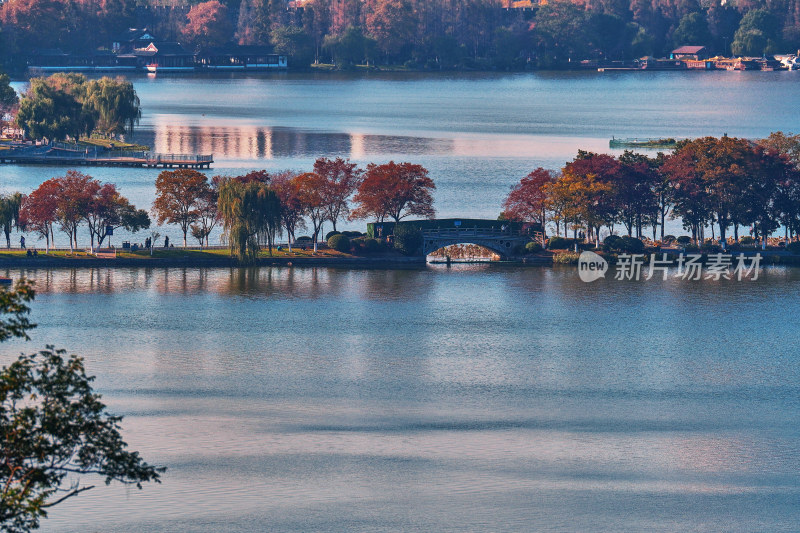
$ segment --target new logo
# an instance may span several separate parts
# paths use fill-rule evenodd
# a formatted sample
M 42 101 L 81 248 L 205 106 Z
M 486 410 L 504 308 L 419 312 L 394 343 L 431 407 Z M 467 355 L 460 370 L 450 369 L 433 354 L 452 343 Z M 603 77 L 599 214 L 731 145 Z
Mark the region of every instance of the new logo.
M 602 256 L 590 251 L 583 251 L 580 255 L 578 261 L 578 270 L 580 279 L 585 282 L 591 282 L 604 277 L 608 269 L 608 263 Z

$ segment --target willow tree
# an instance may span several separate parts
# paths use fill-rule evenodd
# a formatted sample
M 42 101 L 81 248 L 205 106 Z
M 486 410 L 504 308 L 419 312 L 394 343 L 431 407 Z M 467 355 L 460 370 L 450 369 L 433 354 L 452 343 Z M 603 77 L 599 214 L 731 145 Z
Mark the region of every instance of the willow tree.
M 12 194 L 0 196 L 0 223 L 6 238 L 7 248 L 11 247 L 10 235 L 14 227 L 20 227 L 20 209 L 23 197 L 21 193 L 17 192 Z
M 134 126 L 138 124 L 141 117 L 140 102 L 132 83 L 121 78 L 113 79 L 109 77 L 104 77 L 100 79 L 88 81 L 85 87 L 85 95 L 82 103 L 94 115 L 96 131 L 108 135 L 133 133 Z
M 281 204 L 276 192 L 266 184 L 257 182 L 243 183 L 235 179 L 225 179 L 219 187 L 218 210 L 223 226 L 224 237 L 229 244 L 232 256 L 236 256 L 240 261 L 250 263 L 255 262 L 261 243 L 266 241 L 271 255 L 275 236 L 280 227 Z

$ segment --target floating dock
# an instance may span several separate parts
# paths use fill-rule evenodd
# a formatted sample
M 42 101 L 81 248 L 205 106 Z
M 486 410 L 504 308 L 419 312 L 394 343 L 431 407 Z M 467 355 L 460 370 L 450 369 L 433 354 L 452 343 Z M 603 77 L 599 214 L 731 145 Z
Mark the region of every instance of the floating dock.
M 50 145 L 16 147 L 0 151 L 0 164 L 60 165 L 73 166 L 106 166 L 160 168 L 189 168 L 198 169 L 209 168 L 213 162 L 213 155 L 175 154 L 164 154 L 147 151 L 126 151 L 100 150 L 89 148 L 73 149 Z

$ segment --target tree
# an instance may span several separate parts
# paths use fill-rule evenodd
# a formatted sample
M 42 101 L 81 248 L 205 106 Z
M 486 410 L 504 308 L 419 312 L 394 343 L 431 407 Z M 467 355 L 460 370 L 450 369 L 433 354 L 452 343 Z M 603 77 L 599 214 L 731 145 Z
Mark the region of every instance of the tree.
M 94 377 L 87 375 L 82 358 L 49 347 L 33 355 L 23 355 L 0 371 L 0 483 L 2 494 L 0 501 L 0 526 L 5 531 L 21 533 L 38 528 L 40 519 L 47 516 L 48 509 L 95 486 L 82 482 L 81 477 L 90 474 L 104 477 L 106 484 L 116 481 L 142 488 L 142 482 L 153 481 L 159 483 L 165 468 L 152 466 L 143 461 L 137 452 L 128 451 L 120 433 L 120 417 L 110 415 L 91 386 Z M 34 295 L 32 286 L 22 280 L 13 290 L 0 291 L 0 341 L 14 337 L 29 340 L 27 331 L 35 326 L 27 318 Z
M 227 6 L 216 0 L 211 0 L 194 5 L 187 15 L 188 22 L 182 30 L 182 34 L 186 40 L 195 45 L 201 47 L 221 46 L 229 42 L 233 36 L 234 29 L 230 20 Z
M 411 3 L 407 0 L 368 0 L 365 5 L 367 11 L 365 19 L 365 27 L 370 36 L 374 38 L 387 57 L 397 56 L 404 46 L 410 44 L 416 24 L 415 15 Z
M 346 68 L 350 66 L 362 63 L 366 59 L 368 63 L 374 56 L 374 51 L 377 45 L 375 40 L 365 36 L 360 29 L 353 26 L 349 26 L 342 35 L 327 35 L 323 42 L 323 47 L 331 53 L 335 64 L 341 68 Z
M 388 217 L 398 222 L 406 216 L 415 215 L 431 218 L 435 216 L 432 193 L 436 187 L 432 179 L 428 177 L 428 171 L 420 165 L 405 163 L 397 164 L 392 161 L 382 165 L 370 164 L 354 199 L 358 206 L 351 214 L 351 218 L 364 218 L 373 217 L 382 222 Z
M 106 135 L 131 133 L 141 117 L 140 103 L 132 83 L 120 78 L 114 79 L 107 77 L 89 81 L 84 75 L 72 73 L 58 73 L 45 78 L 35 78 L 31 80 L 30 87 L 21 101 L 17 118 L 18 125 L 26 130 L 34 138 L 61 139 L 68 137 L 77 138 L 81 135 L 87 135 L 96 130 Z
M 17 192 L 12 194 L 0 196 L 0 226 L 1 224 L 5 235 L 7 244 L 7 249 L 11 247 L 10 235 L 14 227 L 20 227 L 20 210 L 23 197 L 21 193 Z
M 314 252 L 316 252 L 318 239 L 322 226 L 327 217 L 327 213 L 325 201 L 325 194 L 326 180 L 321 176 L 313 172 L 309 172 L 297 176 L 292 179 L 292 183 L 295 190 L 295 194 L 298 200 L 304 214 L 310 218 L 313 228 L 312 239 L 314 246 Z
M 504 212 L 509 220 L 515 220 L 525 222 L 533 222 L 541 225 L 543 238 L 545 238 L 545 225 L 547 221 L 546 213 L 547 207 L 547 196 L 548 186 L 555 181 L 557 175 L 552 171 L 539 167 L 530 173 L 512 188 L 503 205 Z
M 305 33 L 302 28 L 293 26 L 275 28 L 271 33 L 271 40 L 275 53 L 286 55 L 291 66 L 302 68 L 308 68 L 313 61 L 315 54 L 314 43 L 310 36 Z
M 673 44 L 677 47 L 685 45 L 699 45 L 710 46 L 712 39 L 706 19 L 702 13 L 698 12 L 692 12 L 682 17 L 677 28 L 673 34 Z
M 562 171 L 562 179 L 569 192 L 574 198 L 576 210 L 572 211 L 578 222 L 582 222 L 588 230 L 587 238 L 594 234 L 594 241 L 599 244 L 599 229 L 604 225 L 611 227 L 617 218 L 616 196 L 617 192 L 616 185 L 620 178 L 622 167 L 619 161 L 608 155 L 589 152 L 580 149 L 575 159 L 567 164 Z
M 763 54 L 776 52 L 781 42 L 780 31 L 780 26 L 777 18 L 768 9 L 754 9 L 744 15 L 734 36 L 734 40 L 731 46 L 732 53 L 741 56 L 759 56 Z
M 697 242 L 702 236 L 702 230 L 711 218 L 706 188 L 700 175 L 695 169 L 691 152 L 678 149 L 675 152 L 665 158 L 662 170 L 668 178 L 672 189 L 674 202 L 673 213 L 681 218 L 685 229 L 692 231 L 692 241 Z
M 30 81 L 30 87 L 21 100 L 16 119 L 17 125 L 25 130 L 26 134 L 36 139 L 49 139 L 58 140 L 70 137 L 77 139 L 80 135 L 89 133 L 93 127 L 91 117 L 85 113 L 82 106 L 74 97 L 65 90 L 55 88 L 43 78 L 35 78 Z
M 625 226 L 629 237 L 633 235 L 635 229 L 637 239 L 642 237 L 642 229 L 645 224 L 653 224 L 655 240 L 655 227 L 657 223 L 658 199 L 656 195 L 656 183 L 658 178 L 655 166 L 656 162 L 644 155 L 626 150 L 619 158 L 621 165 L 620 173 L 615 181 L 615 189 L 616 195 L 615 202 L 619 218 Z
M 0 123 L 2 123 L 4 114 L 11 112 L 17 105 L 19 101 L 17 93 L 10 85 L 10 78 L 7 73 L 0 72 Z
M 207 177 L 198 171 L 190 169 L 180 169 L 173 171 L 162 171 L 156 179 L 156 198 L 153 204 L 153 211 L 159 225 L 166 223 L 179 225 L 183 234 L 183 246 L 187 247 L 187 234 L 192 223 L 198 220 L 199 214 L 198 209 L 200 201 L 207 192 L 209 186 Z
M 95 238 L 97 238 L 97 247 L 101 246 L 107 235 L 108 227 L 113 230 L 122 227 L 131 232 L 135 232 L 150 227 L 150 219 L 146 211 L 141 209 L 137 210 L 128 200 L 118 192 L 114 184 L 107 183 L 93 190 L 93 194 L 89 201 L 84 217 L 89 227 L 92 249 L 94 249 Z
M 323 202 L 327 218 L 332 224 L 335 232 L 338 219 L 346 217 L 349 213 L 348 200 L 359 186 L 363 172 L 355 163 L 337 157 L 334 161 L 326 158 L 318 158 L 315 162 L 313 168 L 315 173 L 322 177 L 325 181 L 323 191 Z
M 800 135 L 790 133 L 786 134 L 780 131 L 771 133 L 766 139 L 759 140 L 758 144 L 768 150 L 772 150 L 780 154 L 786 155 L 796 168 L 800 169 Z
M 302 201 L 298 194 L 298 190 L 294 185 L 294 179 L 296 174 L 290 171 L 286 171 L 273 176 L 271 184 L 279 199 L 281 207 L 281 211 L 280 215 L 283 226 L 287 232 L 287 237 L 289 250 L 290 252 L 297 230 L 305 228 L 304 214 L 304 210 Z
M 70 242 L 70 252 L 77 246 L 77 230 L 88 214 L 92 200 L 101 187 L 100 182 L 87 175 L 74 170 L 69 170 L 64 177 L 55 178 L 58 189 L 58 195 L 56 205 L 56 216 L 62 230 L 69 235 Z
M 46 252 L 49 253 L 49 247 L 53 237 L 53 225 L 57 220 L 57 214 L 60 186 L 56 178 L 44 182 L 30 194 L 24 197 L 21 205 L 19 225 L 26 231 L 33 231 L 46 239 Z
M 95 130 L 106 135 L 133 133 L 134 126 L 138 124 L 141 117 L 140 102 L 132 83 L 121 78 L 115 79 L 104 77 L 98 80 L 91 80 L 86 83 L 82 100 L 83 106 L 92 114 Z
M 276 194 L 267 184 L 256 182 L 243 183 L 234 179 L 226 179 L 220 184 L 218 206 L 224 234 L 230 246 L 231 254 L 236 256 L 242 262 L 251 263 L 255 261 L 260 250 L 260 241 L 266 240 L 271 254 L 274 237 L 280 226 L 280 202 Z
M 205 246 L 209 245 L 208 239 L 210 234 L 217 223 L 219 215 L 218 210 L 218 192 L 214 187 L 209 186 L 199 199 L 197 205 L 197 218 L 198 224 L 193 224 L 191 227 L 192 236 L 199 240 L 201 248 L 205 242 Z

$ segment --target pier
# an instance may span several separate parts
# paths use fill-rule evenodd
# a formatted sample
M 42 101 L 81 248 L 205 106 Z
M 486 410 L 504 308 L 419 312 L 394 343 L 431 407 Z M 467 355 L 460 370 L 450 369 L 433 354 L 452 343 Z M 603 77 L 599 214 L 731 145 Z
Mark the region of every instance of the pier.
M 209 168 L 213 162 L 213 155 L 178 154 L 165 154 L 148 151 L 123 151 L 105 150 L 77 145 L 69 145 L 62 143 L 53 143 L 48 145 L 30 146 L 18 146 L 4 150 L 0 150 L 0 164 L 64 165 L 69 166 L 106 166 L 160 168 L 189 168 L 198 169 Z

